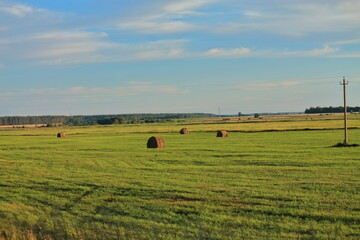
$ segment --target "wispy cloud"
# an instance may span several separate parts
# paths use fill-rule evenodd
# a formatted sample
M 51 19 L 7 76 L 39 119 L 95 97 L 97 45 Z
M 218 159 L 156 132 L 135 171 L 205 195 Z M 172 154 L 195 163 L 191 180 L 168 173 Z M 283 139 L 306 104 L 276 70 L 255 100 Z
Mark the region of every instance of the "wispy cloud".
M 7 32 L 0 40 L 0 62 L 8 63 L 12 62 L 16 63 L 21 62 L 29 64 L 54 65 L 85 64 L 112 62 L 153 60 L 178 58 L 184 54 L 184 44 L 186 41 L 182 39 L 168 40 L 145 41 L 134 43 L 123 42 L 119 39 L 113 40 L 106 31 L 87 30 L 88 26 L 84 27 L 77 27 L 73 24 L 67 24 L 65 14 L 58 13 L 14 3 L 3 1 L 0 0 L 0 13 L 4 12 L 9 15 L 7 17 L 0 15 L 0 22 L 8 23 L 6 27 L 0 29 Z M 173 26 L 168 26 L 170 30 Z
M 127 53 L 127 57 L 120 60 L 129 61 L 150 60 L 154 60 L 169 59 L 180 58 L 185 57 L 186 53 L 184 44 L 188 41 L 180 39 L 181 40 L 163 40 L 151 42 L 140 44 L 129 44 L 125 45 L 125 50 Z
M 2 1 L 1 3 L 0 1 L 0 12 L 3 12 L 17 17 L 22 18 L 29 14 L 33 13 L 34 9 L 31 7 L 23 4 L 17 3 L 7 3 Z
M 338 41 L 334 41 L 329 43 L 329 45 L 345 45 L 356 44 L 360 43 L 360 38 L 355 38 L 357 39 L 350 39 Z
M 167 2 L 163 7 L 164 11 L 168 13 L 187 13 L 191 12 L 191 13 L 195 10 L 201 7 L 217 2 L 216 0 L 184 0 L 180 1 L 174 1 L 170 3 Z
M 32 62 L 48 65 L 59 65 L 78 64 L 95 63 L 151 60 L 172 59 L 182 57 L 185 51 L 184 46 L 187 40 L 165 40 L 137 43 L 126 43 L 112 42 L 107 38 L 107 34 L 102 32 L 98 33 L 85 32 L 79 31 L 63 32 L 43 32 L 16 39 L 6 39 L 0 40 L 0 46 L 4 46 L 0 50 L 3 56 L 7 56 L 5 60 L 20 61 L 18 60 L 26 61 L 33 60 Z
M 337 52 L 340 50 L 337 48 L 333 48 L 328 46 L 324 46 L 323 48 L 309 50 L 299 51 L 283 51 L 278 53 L 278 56 L 281 57 L 309 57 L 322 56 Z
M 149 8 L 148 12 L 143 13 L 143 15 L 132 18 L 122 20 L 118 25 L 120 29 L 136 31 L 147 34 L 165 34 L 183 32 L 198 30 L 200 28 L 194 24 L 186 21 L 186 17 L 192 16 L 201 14 L 197 10 L 205 6 L 210 5 L 219 1 L 215 0 L 184 0 L 182 1 L 165 1 L 158 3 L 153 3 L 156 7 Z
M 337 1 L 333 0 L 325 1 L 291 1 L 277 0 L 278 4 L 269 4 L 264 0 L 245 1 L 193 0 L 174 0 L 170 1 L 160 0 L 153 1 L 149 4 L 142 5 L 135 10 L 141 9 L 140 14 L 135 11 L 119 19 L 112 19 L 103 24 L 78 27 L 74 24 L 76 17 L 68 24 L 66 19 L 66 13 L 58 13 L 35 7 L 13 2 L 0 0 L 0 31 L 4 32 L 0 40 L 0 62 L 7 65 L 20 61 L 33 64 L 54 65 L 87 64 L 114 62 L 164 60 L 170 59 L 203 58 L 278 57 L 288 58 L 301 57 L 341 57 L 356 58 L 360 54 L 353 51 L 344 52 L 342 45 L 359 43 L 360 21 L 360 2 L 353 0 Z M 224 34 L 232 33 L 240 35 L 254 33 L 285 35 L 291 37 L 304 38 L 308 35 L 326 33 L 327 35 L 336 34 L 336 37 L 327 39 L 323 43 L 316 41 L 316 46 L 323 46 L 306 50 L 300 50 L 293 46 L 286 50 L 269 48 L 264 49 L 259 46 L 249 46 L 240 42 L 236 45 L 227 46 L 219 40 L 212 46 L 208 43 L 205 51 L 194 47 L 204 36 L 195 38 L 189 33 L 196 31 L 196 35 L 206 32 L 211 36 L 222 38 Z M 225 4 L 231 11 L 217 12 L 205 11 L 210 7 L 215 6 L 221 8 Z M 134 41 L 122 37 L 125 30 L 133 32 L 136 37 L 141 36 Z M 183 33 L 185 37 L 179 38 L 177 34 L 174 38 L 173 33 Z M 143 37 L 149 34 L 155 34 L 156 38 Z M 115 31 L 117 37 L 112 36 Z
M 173 59 L 200 58 L 227 58 L 250 57 L 292 57 L 308 57 L 325 56 L 334 57 L 330 55 L 339 52 L 339 48 L 335 48 L 328 46 L 321 48 L 300 51 L 290 50 L 252 50 L 246 47 L 232 48 L 213 48 L 203 52 L 190 52 L 186 46 L 189 41 L 185 39 L 169 40 L 162 40 L 149 42 L 133 43 L 132 44 L 126 43 L 112 42 L 108 40 L 108 35 L 102 32 L 96 33 L 75 31 L 73 32 L 44 32 L 29 36 L 24 36 L 23 39 L 14 39 L 0 40 L 0 46 L 4 46 L 0 51 L 3 56 L 7 56 L 5 61 L 28 61 L 33 64 L 52 65 L 91 64 L 97 63 L 116 62 L 147 61 Z M 351 55 L 342 55 L 344 57 Z
M 181 21 L 156 22 L 153 21 L 149 19 L 141 19 L 141 20 L 126 22 L 119 24 L 119 28 L 126 30 L 135 30 L 143 33 L 150 34 L 166 34 L 173 33 L 190 31 L 196 29 L 194 28 L 196 27 L 191 24 Z
M 243 48 L 235 48 L 229 49 L 217 48 L 211 49 L 202 54 L 202 56 L 207 57 L 227 58 L 246 57 L 254 57 L 277 58 L 284 58 L 317 57 L 325 57 L 323 56 L 331 57 L 338 56 L 339 48 L 334 48 L 329 46 L 325 46 L 321 48 L 317 48 L 309 50 L 269 50 L 271 49 L 265 50 L 253 50 L 249 48 L 241 47 Z
M 332 0 L 326 1 L 322 0 L 318 1 L 305 0 L 299 1 L 288 1 L 278 0 L 270 4 L 264 0 L 258 0 L 249 2 L 240 0 L 233 6 L 237 6 L 238 11 L 243 14 L 244 18 L 240 20 L 235 19 L 219 26 L 217 33 L 224 32 L 224 33 L 250 31 L 254 30 L 268 33 L 284 35 L 294 37 L 303 37 L 307 35 L 326 33 L 348 33 L 354 35 L 359 28 L 360 16 L 360 2 L 356 0 L 346 0 L 342 1 Z M 353 33 L 350 31 L 356 31 Z
M 255 18 L 262 17 L 262 14 L 260 12 L 251 10 L 247 10 L 249 11 L 245 11 L 244 14 L 245 16 L 251 18 Z
M 248 48 L 235 48 L 229 49 L 215 48 L 209 50 L 204 53 L 204 56 L 215 57 L 237 57 L 249 55 L 248 54 L 252 51 Z
M 29 99 L 33 100 L 33 98 L 39 99 L 43 99 L 54 98 L 52 99 L 62 98 L 66 97 L 70 99 L 84 98 L 88 98 L 94 100 L 98 98 L 111 98 L 144 95 L 182 95 L 187 94 L 191 91 L 188 89 L 180 88 L 174 85 L 163 85 L 158 83 L 148 82 L 136 82 L 134 83 L 130 83 L 115 87 L 107 88 L 100 87 L 94 88 L 81 86 L 77 86 L 66 88 L 48 88 L 26 89 L 19 91 L 13 92 L 15 91 L 0 92 L 0 97 L 4 100 L 10 100 L 14 98 L 22 98 Z
M 331 58 L 350 58 L 350 59 L 352 58 L 357 59 L 355 58 L 360 58 L 360 51 L 351 51 L 347 52 L 340 52 L 337 54 L 329 56 Z
M 301 83 L 300 81 L 292 80 L 288 80 L 290 81 L 271 82 L 261 82 L 251 83 L 245 84 L 241 86 L 236 86 L 237 89 L 241 89 L 258 90 L 269 90 L 275 88 L 292 88 L 297 87 L 302 84 Z

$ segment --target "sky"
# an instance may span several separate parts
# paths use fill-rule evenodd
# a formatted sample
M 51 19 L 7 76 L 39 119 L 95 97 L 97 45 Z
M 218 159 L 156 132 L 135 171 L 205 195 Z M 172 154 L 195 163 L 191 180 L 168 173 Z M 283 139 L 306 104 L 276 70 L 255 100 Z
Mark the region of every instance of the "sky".
M 0 116 L 27 115 L 55 115 L 204 112 L 227 114 L 266 112 L 300 112 L 311 106 L 342 106 L 342 87 L 339 83 L 345 75 L 347 82 L 348 105 L 360 106 L 360 0 L 150 0 L 63 0 L 59 1 L 39 0 L 0 0 Z

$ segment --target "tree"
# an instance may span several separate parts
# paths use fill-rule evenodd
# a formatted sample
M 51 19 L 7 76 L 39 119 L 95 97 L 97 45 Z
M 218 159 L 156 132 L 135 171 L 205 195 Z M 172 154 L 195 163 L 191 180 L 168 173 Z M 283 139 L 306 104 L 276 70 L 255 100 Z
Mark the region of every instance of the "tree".
M 103 125 L 119 124 L 123 124 L 125 122 L 123 118 L 119 117 L 111 117 L 113 118 L 108 118 L 102 119 L 97 121 L 98 124 Z

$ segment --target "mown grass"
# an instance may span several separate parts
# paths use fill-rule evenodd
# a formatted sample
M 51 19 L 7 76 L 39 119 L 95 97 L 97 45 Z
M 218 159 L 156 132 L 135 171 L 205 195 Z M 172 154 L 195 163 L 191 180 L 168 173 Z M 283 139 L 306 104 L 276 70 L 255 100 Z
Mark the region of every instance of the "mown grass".
M 359 205 L 360 169 L 360 148 L 330 148 L 342 139 L 342 130 L 289 131 L 259 132 L 265 130 L 284 130 L 283 122 L 263 122 L 250 125 L 255 132 L 240 132 L 249 130 L 243 125 L 248 123 L 187 125 L 192 132 L 188 135 L 177 134 L 183 125 L 169 124 L 157 124 L 133 126 L 87 127 L 62 128 L 70 135 L 64 139 L 56 139 L 56 133 L 61 130 L 53 128 L 1 130 L 0 135 L 0 236 L 5 239 L 360 239 L 360 209 Z M 335 128 L 341 127 L 339 120 L 306 124 L 300 121 L 294 122 L 293 129 L 316 127 L 323 129 L 328 122 Z M 153 135 L 162 135 L 166 144 L 166 149 L 146 149 L 146 140 Z M 360 143 L 360 129 L 354 129 L 349 132 L 351 143 Z M 231 128 L 229 138 L 216 138 L 215 130 Z M 353 126 L 359 123 L 354 120 Z

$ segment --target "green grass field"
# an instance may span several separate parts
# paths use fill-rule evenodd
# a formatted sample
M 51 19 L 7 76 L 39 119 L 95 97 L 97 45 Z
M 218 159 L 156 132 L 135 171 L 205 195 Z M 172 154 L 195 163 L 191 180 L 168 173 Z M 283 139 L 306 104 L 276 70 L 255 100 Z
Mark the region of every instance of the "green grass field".
M 180 123 L 132 125 L 21 129 L 0 129 L 0 239 L 311 239 L 360 239 L 360 147 L 335 148 L 329 147 L 343 140 L 342 123 L 340 119 L 320 119 L 310 121 L 305 120 L 216 123 L 186 122 L 184 126 Z M 349 129 L 350 143 L 360 143 L 360 117 L 350 119 L 350 126 L 357 129 Z M 164 137 L 166 149 L 146 149 L 147 138 L 154 135 Z M 215 138 L 217 129 L 230 130 L 229 138 Z M 62 140 L 55 137 L 58 131 L 66 131 L 69 135 Z M 181 135 L 177 132 L 185 126 L 192 132 L 188 135 Z M 301 129 L 323 129 L 307 131 Z

